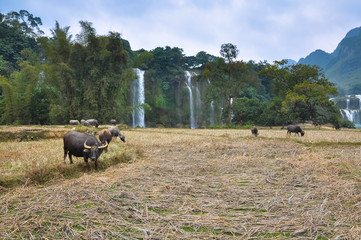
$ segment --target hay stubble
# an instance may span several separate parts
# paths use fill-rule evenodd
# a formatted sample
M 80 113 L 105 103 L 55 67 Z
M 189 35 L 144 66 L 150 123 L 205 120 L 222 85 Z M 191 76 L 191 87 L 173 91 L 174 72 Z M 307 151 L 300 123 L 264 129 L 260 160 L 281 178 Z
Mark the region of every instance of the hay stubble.
M 132 150 L 134 158 L 130 163 L 110 166 L 102 171 L 85 173 L 76 178 L 58 180 L 46 185 L 15 188 L 0 195 L 0 230 L 1 238 L 29 238 L 102 239 L 106 238 L 121 239 L 150 238 L 161 239 L 219 239 L 252 238 L 284 239 L 291 238 L 340 238 L 357 239 L 361 232 L 360 223 L 361 194 L 360 189 L 360 133 L 355 131 L 308 130 L 305 137 L 286 137 L 285 131 L 260 129 L 260 137 L 250 137 L 250 130 L 196 130 L 174 129 L 138 129 L 124 132 L 128 144 L 123 146 Z M 114 153 L 126 150 L 117 146 L 119 142 L 111 142 L 110 149 Z M 61 146 L 54 154 L 60 154 L 54 161 L 62 160 Z M 21 147 L 36 150 L 36 145 L 29 144 Z M 0 170 L 5 172 L 3 163 Z M 43 147 L 41 140 L 38 144 Z

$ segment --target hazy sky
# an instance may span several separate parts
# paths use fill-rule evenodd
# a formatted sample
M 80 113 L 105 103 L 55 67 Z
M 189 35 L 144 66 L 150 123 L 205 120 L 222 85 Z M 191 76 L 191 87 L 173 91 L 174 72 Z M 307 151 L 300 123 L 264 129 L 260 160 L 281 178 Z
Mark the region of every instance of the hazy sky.
M 83 20 L 91 22 L 99 35 L 104 35 L 111 31 L 121 33 L 122 37 L 128 40 L 133 50 L 143 48 L 147 50 L 166 46 L 183 48 L 185 55 L 190 56 L 202 51 L 218 56 L 221 44 L 230 43 L 237 45 L 239 52 L 238 60 L 253 60 L 257 61 L 266 60 L 270 62 L 287 58 L 293 59 L 297 61 L 317 49 L 321 49 L 331 53 L 349 30 L 361 26 L 361 0 L 355 0 L 190 0 L 56 0 L 0 0 L 0 12 L 4 14 L 23 9 L 42 19 L 43 24 L 41 28 L 48 36 L 58 20 L 61 27 L 70 26 L 70 32 L 74 35 L 80 32 L 79 20 Z

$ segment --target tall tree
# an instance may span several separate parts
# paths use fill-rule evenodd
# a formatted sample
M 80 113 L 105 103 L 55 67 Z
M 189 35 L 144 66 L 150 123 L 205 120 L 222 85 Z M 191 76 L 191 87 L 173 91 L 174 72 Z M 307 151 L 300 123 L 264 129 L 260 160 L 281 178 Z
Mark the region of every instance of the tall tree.
M 203 72 L 203 76 L 211 82 L 210 86 L 207 90 L 209 99 L 216 99 L 218 95 L 224 99 L 227 110 L 227 119 L 228 124 L 232 124 L 232 111 L 231 107 L 232 99 L 239 96 L 241 90 L 253 85 L 258 85 L 258 79 L 257 74 L 253 71 L 249 70 L 247 64 L 241 61 L 236 61 L 238 51 L 236 46 L 232 44 L 223 44 L 220 52 L 223 58 L 218 58 L 215 62 L 207 63 L 205 69 Z
M 0 56 L 2 56 L 5 64 L 6 69 L 3 69 L 0 73 L 6 77 L 9 77 L 11 73 L 15 71 L 20 69 L 18 65 L 18 61 L 22 60 L 21 53 L 22 49 L 28 48 L 35 52 L 39 52 L 38 44 L 36 38 L 42 35 L 44 33 L 39 28 L 42 24 L 40 17 L 35 17 L 31 14 L 25 10 L 21 10 L 18 12 L 12 11 L 5 15 L 0 13 Z
M 71 118 L 75 117 L 77 110 L 79 107 L 75 98 L 76 92 L 77 90 L 74 75 L 74 71 L 70 65 L 70 58 L 73 45 L 71 41 L 71 36 L 69 32 L 69 27 L 62 28 L 58 22 L 56 22 L 55 27 L 51 30 L 52 36 L 51 38 L 43 37 L 39 39 L 40 44 L 43 50 L 44 58 L 46 61 L 47 66 L 45 70 L 45 77 L 46 83 L 53 87 L 51 89 L 53 96 L 50 100 L 50 119 L 51 123 L 62 124 L 66 123 Z
M 283 110 L 287 112 L 291 117 L 293 124 L 298 120 L 305 121 L 309 120 L 313 121 L 314 125 L 318 125 L 326 123 L 329 118 L 329 114 L 339 114 L 338 111 L 334 113 L 334 102 L 330 100 L 330 95 L 337 95 L 337 89 L 333 87 L 328 84 L 324 85 L 317 83 L 310 83 L 307 79 L 303 83 L 295 85 L 292 91 L 288 91 L 286 95 L 285 99 L 282 103 Z
M 327 109 L 334 113 L 333 103 L 328 99 L 332 95 L 337 95 L 337 91 L 333 84 L 327 80 L 318 66 L 313 66 L 298 64 L 290 66 L 286 66 L 286 61 L 277 61 L 272 65 L 268 65 L 261 71 L 264 75 L 273 79 L 272 86 L 272 91 L 274 95 L 270 105 L 278 120 L 278 124 L 282 123 L 313 120 L 315 124 L 326 121 L 320 118 L 326 108 Z

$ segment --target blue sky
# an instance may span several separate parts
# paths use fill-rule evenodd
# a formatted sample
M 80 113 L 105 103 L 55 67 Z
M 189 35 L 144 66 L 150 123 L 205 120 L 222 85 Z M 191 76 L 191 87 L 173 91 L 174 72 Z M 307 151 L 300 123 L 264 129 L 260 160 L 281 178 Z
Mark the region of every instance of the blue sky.
M 91 22 L 99 35 L 104 35 L 111 31 L 121 33 L 122 37 L 128 40 L 133 50 L 144 49 L 151 50 L 157 47 L 169 46 L 182 48 L 186 56 L 195 55 L 199 50 L 218 56 L 221 44 L 230 43 L 237 45 L 239 52 L 238 60 L 272 61 L 288 58 L 298 61 L 300 57 L 305 57 L 317 48 L 331 53 L 349 30 L 361 26 L 361 0 L 355 0 L 212 0 L 78 0 L 0 0 L 0 12 L 4 14 L 23 9 L 42 19 L 43 24 L 41 28 L 48 36 L 58 20 L 61 27 L 70 26 L 70 31 L 74 37 L 80 30 L 79 20 L 85 20 Z

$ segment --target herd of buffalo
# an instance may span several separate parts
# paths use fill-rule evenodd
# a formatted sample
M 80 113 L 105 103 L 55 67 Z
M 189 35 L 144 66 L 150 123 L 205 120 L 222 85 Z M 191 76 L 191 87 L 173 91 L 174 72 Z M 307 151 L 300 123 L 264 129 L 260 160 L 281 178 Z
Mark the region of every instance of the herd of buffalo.
M 99 133 L 99 140 L 93 136 L 85 133 L 79 132 L 72 130 L 65 134 L 63 138 L 64 146 L 64 164 L 68 154 L 71 165 L 73 163 L 72 159 L 72 155 L 79 157 L 83 157 L 86 164 L 89 169 L 88 159 L 95 162 L 95 169 L 98 169 L 97 161 L 102 152 L 107 152 L 107 148 L 113 137 L 119 137 L 125 144 L 125 138 L 116 125 L 116 120 L 111 119 L 110 123 L 114 126 L 109 126 L 108 129 L 101 130 Z M 81 120 L 80 122 L 77 120 L 70 120 L 69 124 L 73 125 L 77 125 L 81 124 L 85 126 L 91 126 L 98 127 L 98 121 L 95 119 L 91 119 L 87 120 Z M 287 125 L 287 136 L 293 133 L 299 135 L 304 136 L 305 132 L 301 128 L 300 126 L 294 125 Z M 258 137 L 258 130 L 254 125 L 251 129 L 251 134 Z
M 108 129 L 101 130 L 99 133 L 99 140 L 95 137 L 91 135 L 85 133 L 79 132 L 72 130 L 65 134 L 63 138 L 64 146 L 64 163 L 68 154 L 70 163 L 73 163 L 72 159 L 72 155 L 79 157 L 83 157 L 85 162 L 89 168 L 88 162 L 88 158 L 95 163 L 95 169 L 98 169 L 97 161 L 99 157 L 103 151 L 107 152 L 107 148 L 113 137 L 119 137 L 125 143 L 125 138 L 116 125 L 115 127 L 116 121 L 111 119 L 111 123 L 115 126 L 109 126 Z M 93 126 L 98 127 L 98 121 L 94 119 L 84 121 L 84 120 L 81 121 L 84 126 Z M 79 120 L 70 120 L 69 123 L 70 125 L 80 124 Z
M 300 126 L 296 125 L 288 125 L 287 128 L 287 136 L 290 135 L 291 137 L 291 133 L 297 134 L 299 136 L 300 133 L 302 137 L 306 133 L 302 130 Z M 252 135 L 257 136 L 258 136 L 258 129 L 254 126 L 252 126 L 251 131 Z

